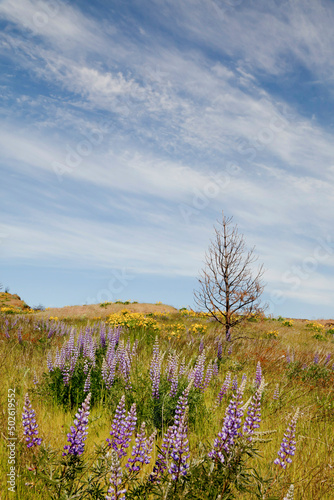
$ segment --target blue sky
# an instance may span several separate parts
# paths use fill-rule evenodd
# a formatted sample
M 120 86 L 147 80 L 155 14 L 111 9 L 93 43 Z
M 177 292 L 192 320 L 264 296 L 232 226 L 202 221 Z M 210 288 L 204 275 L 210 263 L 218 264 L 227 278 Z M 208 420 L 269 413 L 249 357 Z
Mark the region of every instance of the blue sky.
M 249 247 L 256 246 L 256 253 L 266 269 L 266 300 L 271 314 L 307 318 L 333 318 L 334 240 L 333 232 L 334 126 L 334 2 L 313 0 L 286 1 L 204 0 L 63 1 L 3 0 L 0 5 L 1 47 L 1 94 L 0 137 L 1 159 L 0 281 L 32 305 L 57 306 L 122 299 L 153 302 L 160 301 L 179 307 L 193 304 L 193 291 L 216 222 L 222 210 L 236 222 Z

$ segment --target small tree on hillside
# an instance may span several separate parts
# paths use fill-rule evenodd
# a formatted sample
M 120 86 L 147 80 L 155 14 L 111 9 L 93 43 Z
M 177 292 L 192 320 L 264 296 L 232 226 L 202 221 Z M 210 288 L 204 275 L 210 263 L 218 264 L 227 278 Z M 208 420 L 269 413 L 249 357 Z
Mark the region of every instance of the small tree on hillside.
M 246 249 L 243 235 L 239 234 L 237 226 L 231 226 L 232 218 L 226 218 L 223 212 L 222 219 L 218 228 L 214 227 L 215 237 L 211 243 L 205 258 L 205 266 L 198 281 L 200 286 L 198 291 L 195 291 L 195 301 L 200 308 L 208 311 L 217 321 L 225 326 L 226 340 L 231 340 L 231 328 L 254 313 L 261 311 L 260 304 L 260 297 L 265 287 L 261 280 L 264 272 L 262 264 L 253 275 L 253 263 L 257 260 L 254 254 L 254 248 L 248 251 Z

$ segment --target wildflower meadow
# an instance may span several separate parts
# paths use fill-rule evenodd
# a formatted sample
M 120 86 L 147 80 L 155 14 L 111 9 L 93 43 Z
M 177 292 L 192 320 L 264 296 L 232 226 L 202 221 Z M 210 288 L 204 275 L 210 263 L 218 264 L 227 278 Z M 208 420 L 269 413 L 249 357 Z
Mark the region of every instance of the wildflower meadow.
M 239 323 L 228 341 L 220 325 L 207 314 L 186 309 L 172 312 L 162 310 L 149 313 L 130 312 L 126 304 L 116 312 L 105 312 L 108 305 L 101 304 L 102 317 L 86 318 L 49 316 L 47 311 L 2 311 L 0 316 L 1 388 L 1 498 L 45 500 L 49 499 L 250 499 L 333 499 L 334 483 L 334 331 L 332 325 L 323 321 L 313 322 L 255 315 Z

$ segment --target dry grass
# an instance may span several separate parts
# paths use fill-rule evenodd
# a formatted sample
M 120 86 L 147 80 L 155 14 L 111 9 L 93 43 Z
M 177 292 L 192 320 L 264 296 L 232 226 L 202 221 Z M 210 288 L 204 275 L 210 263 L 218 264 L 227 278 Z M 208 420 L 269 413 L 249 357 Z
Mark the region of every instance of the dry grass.
M 139 304 L 117 304 L 113 303 L 105 307 L 101 307 L 100 304 L 85 305 L 67 306 L 60 308 L 49 308 L 43 312 L 39 312 L 38 315 L 45 318 L 51 317 L 58 317 L 59 319 L 68 318 L 84 318 L 88 319 L 99 318 L 104 319 L 110 314 L 119 312 L 126 309 L 130 312 L 134 312 L 146 314 L 151 313 L 160 313 L 164 312 L 171 313 L 176 313 L 177 309 L 171 306 L 163 304 L 137 303 Z

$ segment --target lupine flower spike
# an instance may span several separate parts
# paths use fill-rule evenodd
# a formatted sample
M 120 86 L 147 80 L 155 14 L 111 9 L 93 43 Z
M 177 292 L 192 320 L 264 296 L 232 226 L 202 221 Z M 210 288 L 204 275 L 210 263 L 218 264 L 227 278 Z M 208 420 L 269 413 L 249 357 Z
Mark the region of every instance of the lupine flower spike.
M 286 496 L 285 496 L 283 500 L 294 500 L 294 486 L 295 485 L 291 484 L 288 491 Z
M 262 377 L 262 371 L 260 362 L 257 363 L 255 378 L 254 381 L 254 385 L 256 388 L 260 386 Z
M 261 420 L 261 399 L 264 387 L 264 378 L 262 378 L 261 384 L 253 396 L 251 400 L 250 406 L 248 408 L 247 415 L 244 423 L 243 430 L 244 435 L 247 437 L 248 441 L 252 441 L 252 436 L 257 428 L 259 428 Z
M 288 426 L 283 438 L 280 449 L 278 452 L 278 457 L 274 461 L 275 464 L 280 465 L 284 469 L 286 468 L 287 464 L 292 462 L 291 456 L 294 456 L 296 447 L 295 434 L 296 426 L 299 415 L 299 410 L 298 408 L 295 414 Z
M 135 472 L 139 471 L 142 464 L 149 464 L 151 458 L 150 454 L 151 454 L 156 433 L 155 430 L 150 437 L 146 438 L 145 422 L 143 422 L 135 440 L 135 444 L 133 447 L 131 455 L 126 465 L 130 472 Z
M 235 376 L 232 382 L 232 389 L 235 393 L 237 391 L 238 387 L 238 381 L 237 376 Z
M 38 438 L 38 425 L 35 418 L 35 412 L 32 408 L 29 398 L 28 394 L 26 394 L 25 399 L 25 404 L 23 408 L 22 418 L 24 430 L 24 434 L 26 438 L 27 447 L 30 448 L 41 444 L 41 438 Z
M 63 456 L 70 455 L 81 455 L 84 451 L 84 443 L 86 439 L 88 434 L 87 430 L 88 426 L 88 418 L 89 414 L 90 406 L 91 393 L 89 393 L 78 412 L 75 416 L 74 425 L 75 426 L 71 426 L 71 432 L 67 434 L 67 441 L 71 444 L 64 446 Z
M 110 482 L 111 484 L 108 490 L 108 494 L 105 498 L 108 500 L 125 500 L 126 489 L 121 489 L 122 479 L 122 471 L 119 458 L 117 452 L 114 450 L 112 450 L 112 458 L 111 473 Z
M 134 404 L 132 405 L 130 410 L 126 416 L 125 403 L 125 396 L 122 397 L 116 409 L 115 415 L 112 424 L 112 429 L 110 433 L 111 438 L 106 440 L 109 447 L 111 447 L 116 451 L 119 458 L 126 455 L 125 449 L 129 446 L 136 423 L 137 418 L 136 415 L 136 405 Z
M 226 394 L 230 387 L 231 383 L 231 374 L 229 371 L 227 374 L 224 382 L 217 397 L 215 404 L 215 407 L 217 407 L 221 402 L 225 394 Z
M 242 398 L 245 386 L 245 381 L 243 381 L 238 391 L 234 393 L 226 410 L 222 430 L 218 433 L 218 437 L 214 441 L 213 449 L 209 452 L 208 456 L 216 461 L 220 460 L 222 463 L 225 461 L 224 452 L 229 454 L 233 448 L 236 440 L 242 434 L 239 430 L 241 426 L 241 421 L 243 414 L 242 403 Z
M 89 372 L 84 385 L 84 392 L 86 393 L 90 390 L 91 380 L 91 371 L 89 371 Z
M 276 384 L 275 390 L 273 395 L 273 399 L 276 400 L 280 399 L 279 398 L 279 384 Z
M 170 426 L 164 436 L 161 448 L 161 452 L 159 453 L 152 473 L 149 479 L 150 481 L 159 483 L 161 476 L 167 468 L 167 463 L 171 459 L 168 471 L 172 476 L 173 481 L 177 481 L 180 475 L 186 476 L 189 465 L 188 465 L 187 461 L 189 457 L 189 445 L 187 435 L 187 405 L 189 392 L 193 381 L 191 381 L 179 399 L 176 407 L 174 419 L 174 425 Z

